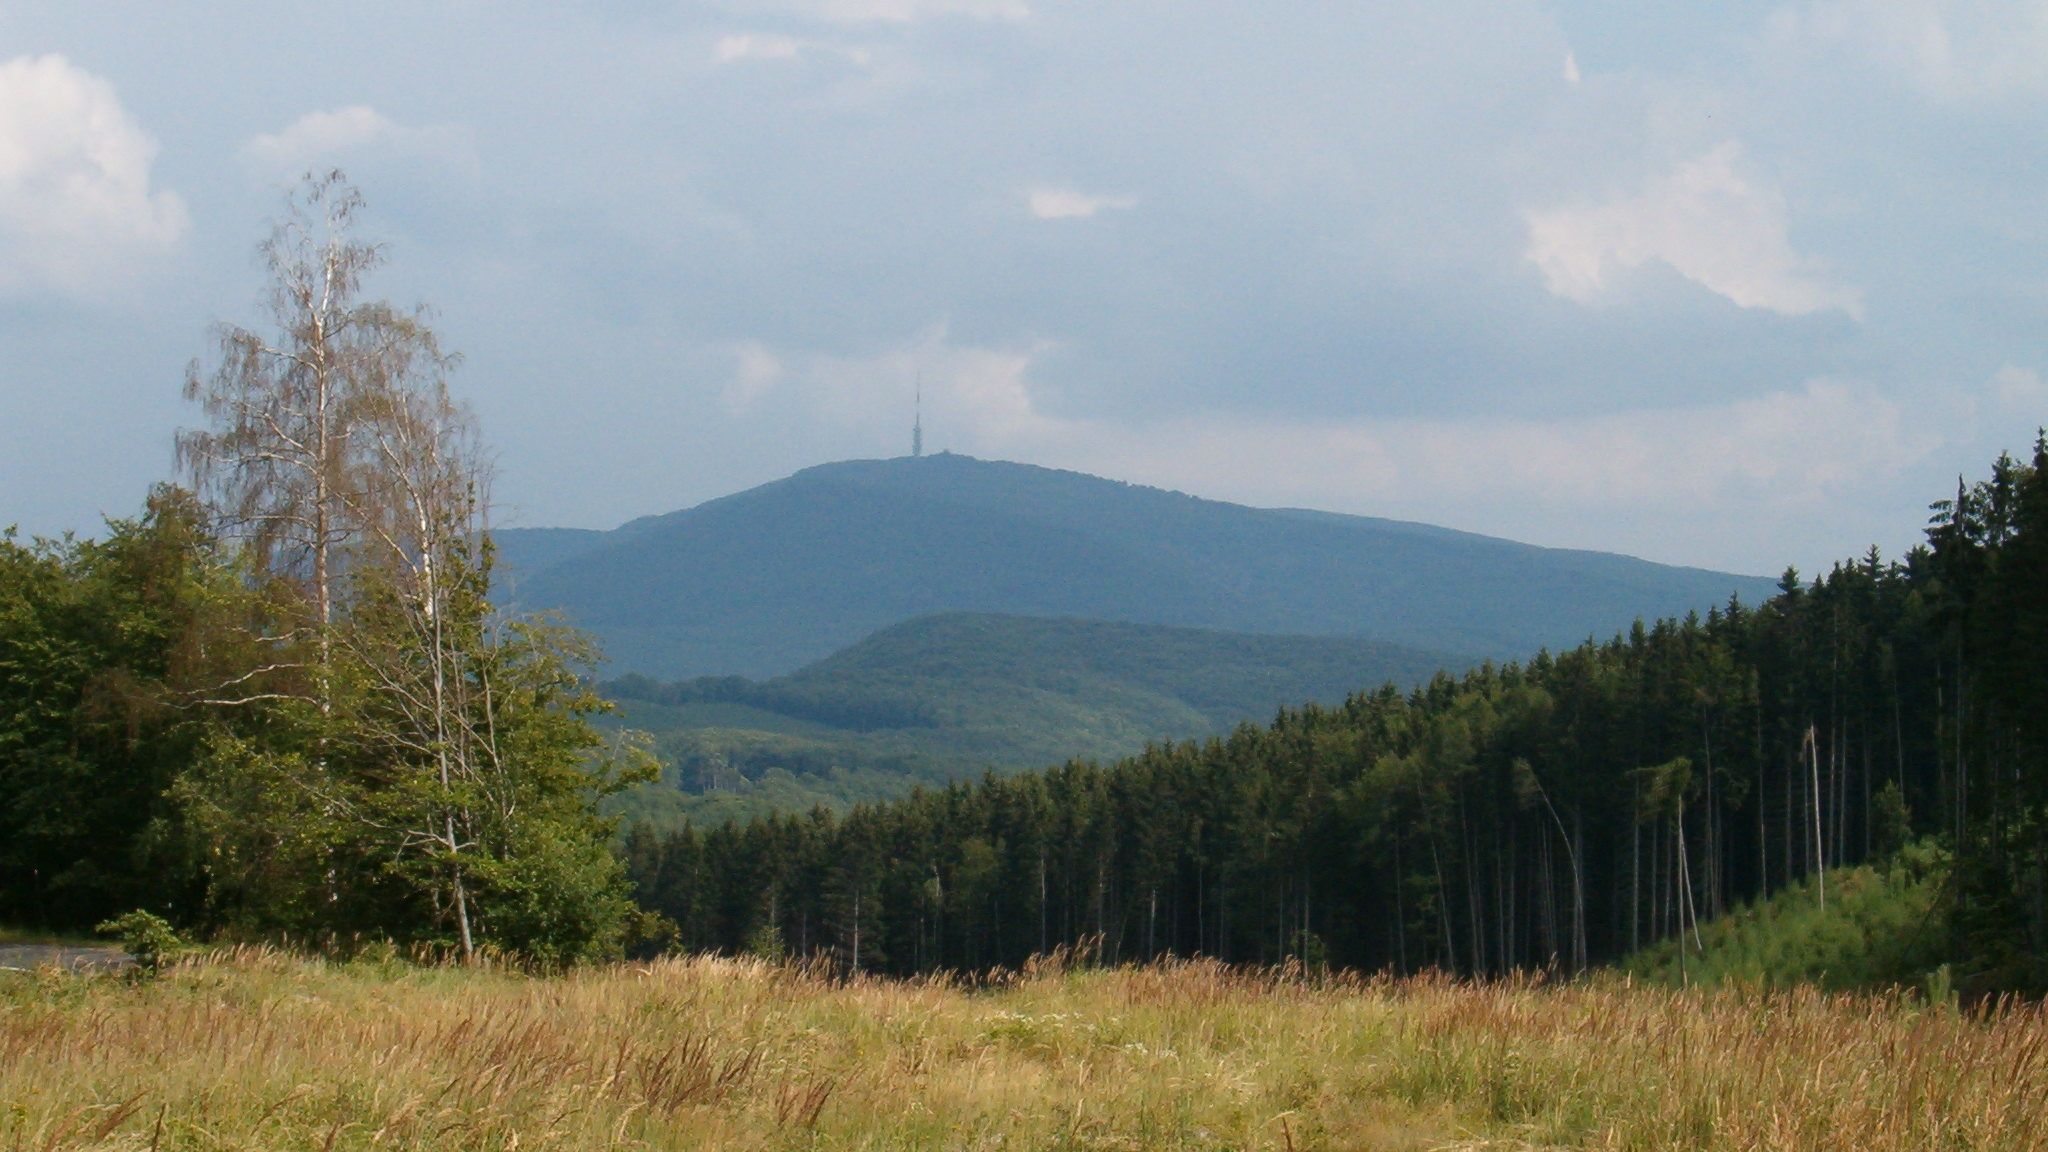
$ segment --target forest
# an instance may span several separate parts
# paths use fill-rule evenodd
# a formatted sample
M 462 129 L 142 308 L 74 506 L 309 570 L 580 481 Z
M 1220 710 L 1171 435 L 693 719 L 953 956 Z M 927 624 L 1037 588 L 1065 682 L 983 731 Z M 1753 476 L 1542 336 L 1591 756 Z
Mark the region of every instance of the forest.
M 1809 583 L 1789 569 L 1769 601 L 1636 625 L 1611 639 L 1401 690 L 1390 685 L 1327 707 L 1308 705 L 1218 739 L 1159 746 L 1107 766 L 1077 760 L 1040 772 L 922 791 L 902 801 L 674 830 L 630 829 L 623 848 L 639 901 L 665 917 L 675 948 L 831 957 L 840 965 L 900 974 L 1013 965 L 1063 947 L 1118 962 L 1201 955 L 1233 962 L 1492 975 L 1525 968 L 1573 971 L 1612 961 L 1791 884 L 1806 884 L 1825 902 L 1827 870 L 1884 858 L 1914 840 L 1929 840 L 1950 860 L 1940 905 L 1958 978 L 1981 989 L 2048 989 L 2048 708 L 2048 443 L 2037 439 L 2031 461 L 2000 457 L 1985 477 L 1934 505 L 1925 544 L 1889 562 L 1873 550 Z

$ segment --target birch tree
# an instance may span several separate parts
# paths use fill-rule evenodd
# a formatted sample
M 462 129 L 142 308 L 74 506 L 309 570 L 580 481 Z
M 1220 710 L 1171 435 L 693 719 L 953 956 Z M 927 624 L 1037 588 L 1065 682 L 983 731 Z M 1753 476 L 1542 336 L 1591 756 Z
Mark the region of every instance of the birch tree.
M 446 363 L 422 315 L 361 298 L 362 279 L 384 261 L 384 249 L 353 234 L 364 200 L 341 172 L 308 177 L 287 197 L 284 211 L 258 249 L 268 278 L 269 332 L 224 323 L 216 330 L 217 354 L 211 368 L 195 360 L 186 373 L 184 396 L 198 404 L 209 425 L 177 436 L 177 456 L 199 496 L 214 510 L 221 536 L 241 543 L 255 572 L 300 591 L 304 609 L 295 627 L 275 638 L 280 644 L 310 637 L 315 657 L 314 694 L 325 713 L 333 706 L 328 673 L 337 608 L 337 580 L 372 508 L 378 487 L 368 477 L 381 463 L 372 458 L 360 427 L 372 413 L 388 408 L 388 396 L 413 386 L 424 367 L 437 380 Z
M 312 689 L 295 703 L 318 708 L 310 743 L 301 728 L 272 751 L 238 741 L 199 798 L 221 835 L 270 840 L 280 822 L 320 826 L 328 909 L 309 915 L 316 932 L 360 928 L 443 940 L 469 959 L 488 944 L 560 961 L 607 949 L 628 909 L 597 798 L 647 774 L 648 760 L 630 745 L 607 751 L 584 717 L 603 706 L 575 674 L 588 649 L 567 630 L 505 617 L 490 604 L 489 465 L 473 420 L 447 388 L 456 357 L 444 352 L 424 313 L 361 298 L 362 276 L 382 263 L 382 250 L 352 235 L 363 200 L 338 172 L 302 184 L 261 250 L 271 277 L 272 335 L 224 326 L 217 366 L 188 374 L 186 394 L 200 403 L 212 426 L 179 437 L 180 456 L 259 579 L 301 590 L 300 625 L 275 638 L 280 652 L 309 651 Z M 243 702 L 290 695 L 250 691 Z
M 488 571 L 475 560 L 483 545 L 479 493 L 486 479 L 470 420 L 449 398 L 434 355 L 415 365 L 400 347 L 379 386 L 365 392 L 358 436 L 368 467 L 351 494 L 350 517 L 362 527 L 351 587 L 358 614 L 338 636 L 366 691 L 353 723 L 353 738 L 366 756 L 364 820 L 385 834 L 395 868 L 424 887 L 437 918 L 451 918 L 465 959 L 477 952 L 468 858 L 479 847 L 477 806 L 492 800 L 498 759 L 490 697 Z M 500 810 L 513 807 L 501 795 Z

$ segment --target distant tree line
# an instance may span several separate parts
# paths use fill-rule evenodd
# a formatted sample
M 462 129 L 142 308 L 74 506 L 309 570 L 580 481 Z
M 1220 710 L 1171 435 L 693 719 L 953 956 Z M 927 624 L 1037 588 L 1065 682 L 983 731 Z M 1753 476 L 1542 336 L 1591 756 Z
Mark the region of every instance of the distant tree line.
M 1208 742 L 1158 746 L 1107 767 L 1084 763 L 920 793 L 900 802 L 670 831 L 634 827 L 624 846 L 638 900 L 674 921 L 676 947 L 790 951 L 890 973 L 1012 965 L 1057 946 L 1091 946 L 1115 962 L 1198 953 L 1246 963 L 1303 962 L 1492 974 L 1535 967 L 1582 968 L 1683 933 L 1734 905 L 1841 865 L 1880 858 L 1911 838 L 1939 837 L 1955 858 L 1946 902 L 1957 963 L 1984 987 L 2048 988 L 2048 443 L 2037 442 L 2031 463 L 2001 457 L 1988 478 L 1935 505 L 1926 544 L 1889 563 L 1873 551 L 1808 585 L 1789 569 L 1769 602 L 1636 626 L 1615 639 L 1401 691 L 1389 686 L 1330 707 L 1308 706 Z
M 446 389 L 451 366 L 422 314 L 360 297 L 360 278 L 382 261 L 382 250 L 352 237 L 361 199 L 339 174 L 306 180 L 265 244 L 272 328 L 223 327 L 210 365 L 195 364 L 185 387 L 206 421 L 177 440 L 190 488 L 160 487 L 139 520 L 111 522 L 103 540 L 0 538 L 0 920 L 75 929 L 140 906 L 195 928 L 322 943 L 369 937 L 442 947 L 468 958 L 492 948 L 554 963 L 614 951 L 632 909 L 597 799 L 649 773 L 629 749 L 608 748 L 586 718 L 603 705 L 577 673 L 587 654 L 573 634 L 499 613 L 489 602 L 492 552 L 484 524 L 488 476 L 472 422 Z
M 636 673 L 605 682 L 602 689 L 609 698 L 674 706 L 711 703 L 738 704 L 829 727 L 859 732 L 937 726 L 930 704 L 911 686 L 786 677 L 761 682 L 738 676 L 701 677 L 667 684 Z

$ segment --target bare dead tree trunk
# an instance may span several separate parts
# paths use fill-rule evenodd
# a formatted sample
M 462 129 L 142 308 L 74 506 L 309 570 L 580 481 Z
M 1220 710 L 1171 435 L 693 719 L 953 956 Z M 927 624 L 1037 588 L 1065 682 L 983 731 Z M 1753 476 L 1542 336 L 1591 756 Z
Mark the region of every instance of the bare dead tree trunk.
M 1718 807 L 1715 801 L 1711 708 L 1703 702 L 1701 713 L 1703 764 L 1707 815 L 1706 824 L 1706 882 L 1710 914 L 1717 916 L 1721 913 L 1719 845 L 1716 823 Z
M 1812 771 L 1812 849 L 1815 853 L 1815 868 L 1819 873 L 1819 891 L 1821 895 L 1821 908 L 1827 911 L 1827 842 L 1821 838 L 1821 744 L 1815 738 L 1815 730 L 1809 723 L 1806 727 L 1806 755 Z
M 1632 833 L 1631 872 L 1631 952 L 1641 948 L 1641 858 L 1642 836 L 1641 787 L 1639 780 L 1632 783 L 1631 827 Z
M 1677 875 L 1680 899 L 1677 909 L 1679 920 L 1680 950 L 1683 951 L 1683 937 L 1689 919 L 1695 944 L 1703 952 L 1704 948 L 1699 931 L 1697 909 L 1694 897 L 1685 829 L 1684 800 L 1682 790 L 1677 799 L 1675 824 L 1677 857 Z

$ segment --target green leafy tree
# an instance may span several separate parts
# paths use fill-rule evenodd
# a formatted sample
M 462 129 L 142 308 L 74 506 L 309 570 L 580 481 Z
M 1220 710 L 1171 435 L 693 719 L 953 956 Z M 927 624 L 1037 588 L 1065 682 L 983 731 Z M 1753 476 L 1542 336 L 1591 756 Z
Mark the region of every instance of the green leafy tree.
M 167 487 L 152 494 L 141 519 L 111 521 L 103 539 L 20 542 L 11 532 L 0 537 L 0 917 L 75 929 L 139 904 L 189 915 L 199 911 L 199 876 L 194 861 L 181 855 L 180 813 L 166 795 L 203 743 L 208 724 L 197 701 L 255 654 L 226 636 L 211 644 L 204 639 L 250 607 L 247 591 L 223 566 L 200 509 L 188 494 Z

